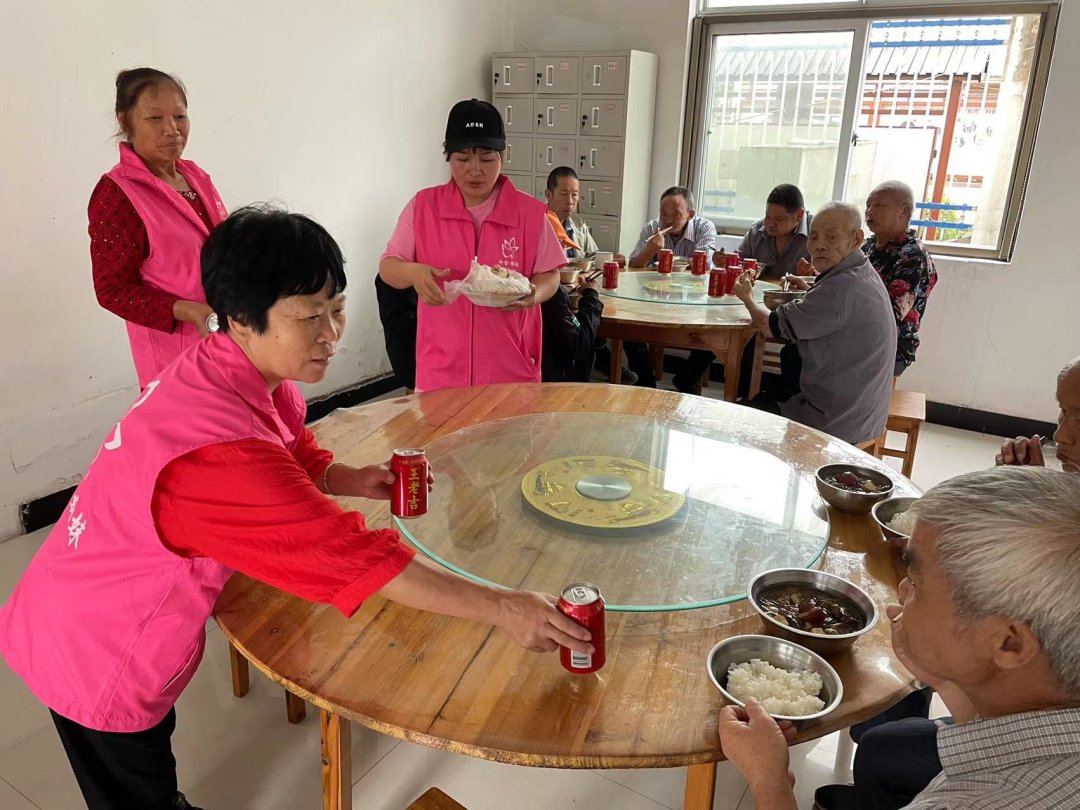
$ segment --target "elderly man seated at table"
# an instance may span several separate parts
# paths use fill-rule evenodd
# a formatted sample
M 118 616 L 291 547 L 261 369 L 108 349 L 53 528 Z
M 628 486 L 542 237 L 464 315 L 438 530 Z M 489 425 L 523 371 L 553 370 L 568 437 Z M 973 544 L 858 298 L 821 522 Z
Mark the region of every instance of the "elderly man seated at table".
M 1053 435 L 1057 459 L 1064 471 L 1072 473 L 1080 473 L 1080 357 L 1076 357 L 1063 368 L 1057 378 L 1056 396 L 1059 407 L 1058 426 Z M 996 465 L 1045 466 L 1042 437 L 1037 434 L 1031 437 L 1020 437 L 1004 441 L 996 460 Z
M 737 250 L 741 257 L 756 259 L 761 269 L 759 277 L 764 280 L 776 280 L 788 275 L 795 275 L 807 265 L 809 259 L 808 240 L 812 216 L 806 211 L 803 194 L 798 187 L 790 184 L 781 184 L 774 188 L 767 197 L 764 218 L 754 223 L 743 238 Z M 694 349 L 672 380 L 676 389 L 684 393 L 700 394 L 701 379 L 717 356 L 713 352 Z M 739 396 L 745 396 L 749 386 L 756 344 L 750 342 L 743 354 Z
M 716 237 L 715 227 L 709 219 L 697 216 L 694 207 L 694 197 L 691 191 L 685 187 L 673 186 L 662 194 L 660 202 L 660 216 L 646 223 L 640 233 L 638 242 L 629 261 L 630 268 L 643 268 L 655 262 L 660 251 L 665 248 L 673 251 L 676 257 L 691 258 L 695 250 L 707 250 L 711 253 L 715 245 Z
M 910 226 L 915 206 L 914 194 L 910 186 L 898 181 L 890 181 L 878 185 L 867 198 L 865 216 L 867 228 L 874 234 L 861 247 L 887 288 L 893 307 L 898 333 L 897 353 L 894 376 L 899 376 L 914 362 L 920 342 L 919 330 L 929 297 L 938 280 L 933 261 L 927 249 Z
M 954 478 L 930 490 L 917 505 L 918 522 L 904 552 L 908 577 L 900 584 L 900 605 L 889 606 L 894 651 L 913 676 L 936 688 L 957 722 L 938 731 L 937 746 L 943 771 L 905 807 L 915 810 L 1076 807 L 1080 798 L 1080 581 L 1080 477 L 1040 468 L 1000 467 Z M 796 808 L 788 768 L 787 729 L 781 729 L 759 704 L 753 701 L 745 710 L 727 706 L 720 712 L 719 735 L 724 754 L 745 775 L 757 806 L 780 810 Z
M 809 248 L 819 278 L 803 299 L 785 303 L 772 313 L 753 300 L 753 275 L 745 272 L 736 285 L 735 294 L 743 302 L 760 334 L 797 346 L 800 360 L 799 391 L 783 401 L 763 392 L 751 404 L 856 444 L 875 439 L 884 431 L 893 385 L 896 332 L 888 296 L 868 261 L 859 248 L 863 240 L 859 211 L 849 204 L 834 202 L 822 207 L 811 225 Z

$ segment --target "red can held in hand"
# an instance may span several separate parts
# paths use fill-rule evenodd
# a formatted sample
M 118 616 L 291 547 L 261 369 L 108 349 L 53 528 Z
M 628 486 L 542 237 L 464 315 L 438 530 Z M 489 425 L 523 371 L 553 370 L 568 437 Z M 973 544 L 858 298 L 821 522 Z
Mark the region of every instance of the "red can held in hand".
M 428 507 L 428 485 L 429 465 L 424 451 L 420 449 L 397 449 L 392 454 L 390 468 L 396 477 L 391 489 L 391 514 L 400 518 L 413 518 L 426 514 Z
M 592 655 L 573 651 L 567 647 L 560 647 L 560 662 L 567 671 L 577 674 L 588 674 L 599 670 L 605 665 L 605 604 L 599 588 L 591 583 L 580 582 L 567 585 L 563 590 L 558 601 L 558 610 L 591 632 L 591 643 L 595 649 Z

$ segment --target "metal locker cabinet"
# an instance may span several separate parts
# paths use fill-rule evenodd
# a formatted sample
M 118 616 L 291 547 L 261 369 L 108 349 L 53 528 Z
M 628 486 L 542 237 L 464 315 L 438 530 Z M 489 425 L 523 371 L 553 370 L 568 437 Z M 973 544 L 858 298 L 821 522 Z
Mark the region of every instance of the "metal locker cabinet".
M 580 180 L 580 195 L 578 209 L 582 214 L 609 216 L 619 216 L 622 206 L 621 181 L 612 179 Z
M 572 138 L 550 138 L 536 137 L 534 141 L 534 171 L 549 173 L 552 169 L 562 166 L 568 166 L 576 169 L 578 162 L 578 152 L 577 141 Z
M 625 131 L 626 115 L 626 100 L 619 98 L 597 98 L 589 97 L 581 100 L 581 126 L 578 134 L 586 136 L 615 137 L 622 137 Z
M 534 61 L 535 71 L 535 88 L 537 93 L 543 95 L 576 95 L 579 91 L 581 60 L 579 56 L 561 55 L 536 57 Z
M 597 177 L 605 177 L 616 178 L 620 177 L 623 167 L 623 144 L 621 140 L 604 140 L 583 138 L 578 141 L 578 158 L 575 168 L 579 176 L 592 178 Z
M 577 122 L 579 106 L 579 100 L 575 97 L 537 97 L 535 101 L 535 110 L 536 124 L 534 131 L 541 135 L 575 135 L 578 130 Z
M 581 215 L 581 219 L 589 225 L 592 235 L 600 251 L 619 252 L 619 218 Z
M 583 56 L 582 60 L 580 93 L 585 94 L 618 95 L 625 94 L 627 89 L 627 57 L 598 54 L 594 56 Z
M 531 175 L 502 172 L 502 175 L 506 177 L 513 185 L 516 189 L 524 192 L 528 194 L 532 193 L 533 180 Z
M 547 203 L 546 194 L 546 189 L 547 175 L 535 175 L 534 182 L 533 193 L 536 198 L 542 202 Z
M 524 173 L 533 171 L 534 154 L 533 145 L 534 141 L 532 137 L 515 135 L 507 138 L 507 145 L 503 167 L 505 173 Z
M 535 60 L 531 57 L 508 56 L 508 57 L 493 57 L 492 62 L 492 82 L 493 94 L 521 93 L 530 94 L 534 92 L 536 83 Z
M 534 128 L 534 98 L 529 96 L 516 97 L 504 96 L 495 96 L 492 103 L 497 109 L 502 117 L 507 133 L 532 133 Z

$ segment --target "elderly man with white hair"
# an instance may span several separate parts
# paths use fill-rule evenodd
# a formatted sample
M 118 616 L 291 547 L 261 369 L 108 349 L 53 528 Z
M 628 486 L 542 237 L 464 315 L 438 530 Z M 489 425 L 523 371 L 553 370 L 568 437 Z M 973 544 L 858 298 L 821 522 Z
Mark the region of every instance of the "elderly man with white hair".
M 802 300 L 785 303 L 771 314 L 753 299 L 753 274 L 744 273 L 734 291 L 749 311 L 754 324 L 763 335 L 797 346 L 801 369 L 797 375 L 799 391 L 782 401 L 769 394 L 762 394 L 750 403 L 857 445 L 881 436 L 888 416 L 897 338 L 889 299 L 872 266 L 860 250 L 863 239 L 860 214 L 854 206 L 833 201 L 820 209 L 811 226 L 808 248 L 819 275 L 815 284 Z
M 936 741 L 943 771 L 906 806 L 912 810 L 1013 810 L 1055 810 L 1080 806 L 1080 476 L 1034 467 L 1000 467 L 956 477 L 930 490 L 917 505 L 918 522 L 904 552 L 908 572 L 899 589 L 900 604 L 887 607 L 896 654 L 914 676 L 938 689 L 957 722 L 940 730 Z M 756 806 L 778 810 L 795 810 L 785 733 L 760 705 L 752 700 L 745 710 L 729 706 L 720 711 L 719 734 L 724 753 L 747 778 Z
M 884 283 L 892 302 L 898 333 L 895 376 L 899 376 L 914 362 L 920 341 L 919 330 L 929 296 L 938 280 L 933 261 L 927 249 L 910 226 L 915 208 L 914 193 L 908 185 L 899 181 L 887 181 L 872 190 L 866 201 L 865 216 L 867 228 L 874 234 L 861 247 Z

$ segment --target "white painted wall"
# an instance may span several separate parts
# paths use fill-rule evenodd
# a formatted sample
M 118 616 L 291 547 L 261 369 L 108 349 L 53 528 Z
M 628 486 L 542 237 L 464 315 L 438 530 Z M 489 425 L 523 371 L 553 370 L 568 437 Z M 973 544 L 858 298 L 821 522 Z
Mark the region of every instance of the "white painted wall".
M 299 3 L 276 0 L 160 4 L 102 0 L 90 4 L 44 0 L 5 6 L 0 33 L 0 150 L 5 157 L 0 183 L 0 355 L 5 381 L 0 399 L 0 540 L 17 532 L 17 504 L 75 482 L 106 433 L 133 400 L 138 390 L 121 320 L 97 307 L 91 285 L 85 206 L 96 179 L 116 162 L 112 110 L 115 73 L 121 68 L 147 64 L 179 74 L 188 86 L 193 133 L 186 155 L 211 173 L 228 207 L 271 198 L 317 218 L 339 239 L 349 264 L 349 326 L 329 377 L 308 395 L 340 389 L 387 370 L 372 285 L 377 261 L 402 205 L 412 193 L 447 176 L 440 149 L 447 111 L 457 99 L 486 94 L 489 53 L 511 46 L 509 15 L 499 0 L 431 0 Z
M 1071 1 L 1061 13 L 1055 57 L 1019 236 L 1012 264 L 939 259 L 940 282 L 928 306 L 918 363 L 903 376 L 902 388 L 926 392 L 929 400 L 1046 421 L 1057 419 L 1053 391 L 1056 372 L 1068 359 L 1080 353 L 1080 323 L 1075 302 L 1080 298 L 1080 251 L 1071 230 L 1080 202 L 1080 163 L 1075 157 L 1080 108 L 1076 102 L 1075 76 L 1080 75 L 1080 49 L 1068 45 L 1080 39 L 1080 8 Z M 518 49 L 597 48 L 635 48 L 659 54 L 657 117 L 653 149 L 652 198 L 678 178 L 692 5 L 682 0 L 594 0 L 587 4 L 574 0 L 518 1 L 513 45 Z

